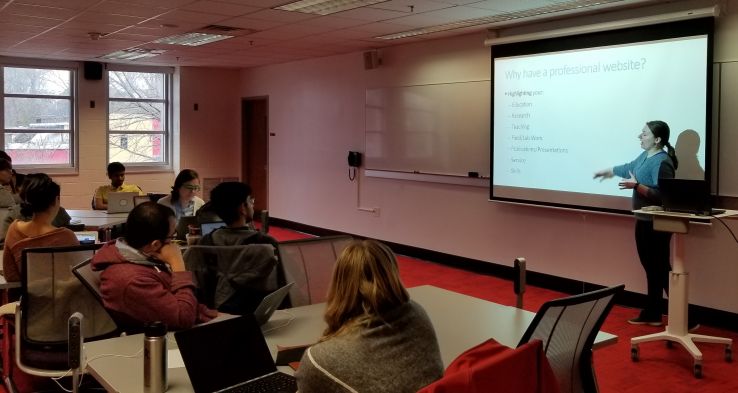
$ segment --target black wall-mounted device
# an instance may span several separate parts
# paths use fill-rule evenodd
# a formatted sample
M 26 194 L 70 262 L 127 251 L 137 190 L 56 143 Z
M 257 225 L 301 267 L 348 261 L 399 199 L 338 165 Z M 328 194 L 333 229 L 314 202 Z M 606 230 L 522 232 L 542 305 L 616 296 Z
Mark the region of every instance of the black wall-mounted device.
M 348 165 L 351 167 L 361 167 L 362 155 L 360 152 L 353 151 L 349 151 L 348 156 Z

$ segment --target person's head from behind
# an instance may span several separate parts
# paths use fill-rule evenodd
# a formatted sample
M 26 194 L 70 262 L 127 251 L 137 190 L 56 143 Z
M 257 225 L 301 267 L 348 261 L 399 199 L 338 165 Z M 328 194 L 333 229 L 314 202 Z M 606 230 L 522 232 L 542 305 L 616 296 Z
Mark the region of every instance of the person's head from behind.
M 125 178 L 125 174 L 126 168 L 122 163 L 118 162 L 111 162 L 107 167 L 107 175 L 111 182 L 111 186 L 117 188 L 121 186 L 124 182 Z
M 145 254 L 158 252 L 163 246 L 169 243 L 176 228 L 176 221 L 174 211 L 168 207 L 151 201 L 147 201 L 134 207 L 128 216 L 126 223 L 124 239 L 127 244 Z
M 0 159 L 4 159 L 12 163 L 12 158 L 8 153 L 3 150 L 0 150 Z
M 47 175 L 43 173 L 27 174 L 21 186 L 19 195 L 22 201 L 21 206 L 21 214 L 25 216 L 32 216 L 39 213 L 48 212 L 51 217 L 55 217 L 60 205 L 60 186 L 56 183 Z
M 12 183 L 14 173 L 13 170 L 11 161 L 1 158 L 0 159 L 0 185 L 8 185 Z
M 253 217 L 253 207 L 254 199 L 252 195 L 251 187 L 247 184 L 240 182 L 224 182 L 217 185 L 211 192 L 210 197 L 210 201 L 216 214 L 229 226 L 239 223 L 241 218 L 246 222 L 250 222 Z
M 336 262 L 328 295 L 325 317 L 328 326 L 324 332 L 324 338 L 340 334 L 349 330 L 354 327 L 371 323 L 376 321 L 375 317 L 379 316 L 409 301 L 409 296 L 400 279 L 398 266 L 394 253 L 385 245 L 372 239 L 354 242 L 344 249 Z
M 171 195 L 171 202 L 180 201 L 186 203 L 192 200 L 200 189 L 200 181 L 198 173 L 194 170 L 190 169 L 183 169 L 177 176 L 173 185 Z

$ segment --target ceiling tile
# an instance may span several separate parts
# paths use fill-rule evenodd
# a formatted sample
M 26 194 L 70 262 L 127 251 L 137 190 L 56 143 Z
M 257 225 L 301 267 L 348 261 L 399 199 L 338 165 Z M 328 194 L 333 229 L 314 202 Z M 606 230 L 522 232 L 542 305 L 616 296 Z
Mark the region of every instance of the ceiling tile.
M 224 20 L 218 23 L 227 26 L 249 29 L 260 30 L 264 30 L 284 25 L 288 22 L 273 21 L 254 19 L 251 18 L 247 17 L 240 17 L 229 19 Z
M 265 9 L 248 15 L 249 18 L 256 19 L 272 21 L 283 22 L 296 22 L 314 18 L 318 17 L 317 15 L 294 12 L 285 11 L 281 10 Z
M 389 22 L 375 22 L 357 26 L 351 29 L 353 30 L 362 31 L 376 34 L 387 34 L 407 30 L 412 28 L 412 26 Z
M 91 8 L 91 11 L 102 13 L 106 13 L 118 15 L 122 15 L 147 18 L 155 17 L 169 11 L 165 8 L 164 8 L 131 4 L 125 2 L 113 1 L 105 1 Z
M 218 0 L 218 1 L 237 4 L 257 7 L 262 8 L 271 8 L 289 3 L 293 0 Z
M 8 23 L 24 25 L 45 27 L 49 28 L 58 25 L 64 21 L 62 20 L 19 15 L 14 15 L 3 12 L 0 15 L 0 24 L 4 24 Z
M 211 13 L 197 12 L 181 10 L 172 10 L 156 18 L 169 23 L 179 23 L 183 22 L 200 24 L 204 26 L 210 24 L 227 19 L 228 18 L 221 15 Z
M 392 19 L 408 15 L 406 14 L 408 13 L 391 10 L 387 10 L 365 7 L 363 7 L 337 13 L 332 15 L 340 17 L 369 21 L 379 21 Z
M 254 12 L 262 9 L 261 7 L 214 1 L 198 1 L 196 2 L 182 7 L 183 10 L 198 12 L 209 13 L 232 17 L 239 16 Z
M 124 2 L 131 4 L 151 7 L 160 8 L 168 8 L 168 9 L 181 7 L 194 2 L 194 0 L 127 0 Z
M 82 10 L 89 7 L 94 4 L 99 2 L 101 0 L 34 0 L 20 0 L 13 2 L 18 4 L 35 5 L 41 5 L 61 8 L 77 10 Z
M 79 11 L 75 10 L 53 7 L 38 5 L 29 5 L 11 3 L 3 9 L 2 12 L 17 15 L 40 17 L 61 20 L 65 20 L 70 18 L 79 13 Z
M 147 18 L 143 17 L 125 15 L 109 14 L 105 13 L 88 11 L 80 14 L 73 20 L 76 22 L 91 22 L 108 24 L 113 25 L 120 25 L 124 26 L 133 25 L 143 22 Z
M 445 8 L 452 7 L 453 5 L 445 3 L 436 2 L 424 0 L 423 1 L 413 0 L 392 0 L 372 5 L 367 8 L 396 11 L 410 15 Z
M 367 22 L 359 20 L 341 17 L 333 16 L 329 15 L 300 22 L 297 24 L 304 25 L 316 25 L 328 27 L 336 29 L 354 27 L 358 25 L 364 24 Z
M 541 0 L 532 1 L 506 0 L 485 0 L 472 3 L 464 4 L 469 7 L 499 11 L 501 13 L 527 10 L 550 5 L 551 3 Z
M 432 11 L 394 19 L 393 22 L 416 27 L 425 27 L 449 23 L 462 20 L 477 18 L 498 14 L 499 12 L 496 11 L 460 6 Z

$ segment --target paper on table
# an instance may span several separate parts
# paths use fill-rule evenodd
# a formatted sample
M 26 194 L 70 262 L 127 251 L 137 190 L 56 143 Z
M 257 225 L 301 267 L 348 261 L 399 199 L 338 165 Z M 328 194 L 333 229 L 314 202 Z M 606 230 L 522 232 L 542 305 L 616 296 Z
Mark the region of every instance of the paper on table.
M 179 349 L 170 349 L 168 351 L 167 368 L 171 369 L 176 368 L 180 368 L 185 367 L 183 360 L 180 353 Z

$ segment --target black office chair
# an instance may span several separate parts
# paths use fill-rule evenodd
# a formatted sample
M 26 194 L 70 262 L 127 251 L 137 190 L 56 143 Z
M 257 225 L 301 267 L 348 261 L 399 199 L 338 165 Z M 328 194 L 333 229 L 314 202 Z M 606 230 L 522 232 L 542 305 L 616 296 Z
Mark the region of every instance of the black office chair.
M 519 346 L 535 339 L 541 340 L 544 345 L 544 351 L 558 381 L 561 393 L 593 393 L 598 391 L 596 379 L 592 363 L 592 347 L 596 336 L 613 305 L 614 297 L 624 289 L 624 285 L 619 285 L 565 298 L 548 301 L 542 305 L 521 339 Z

